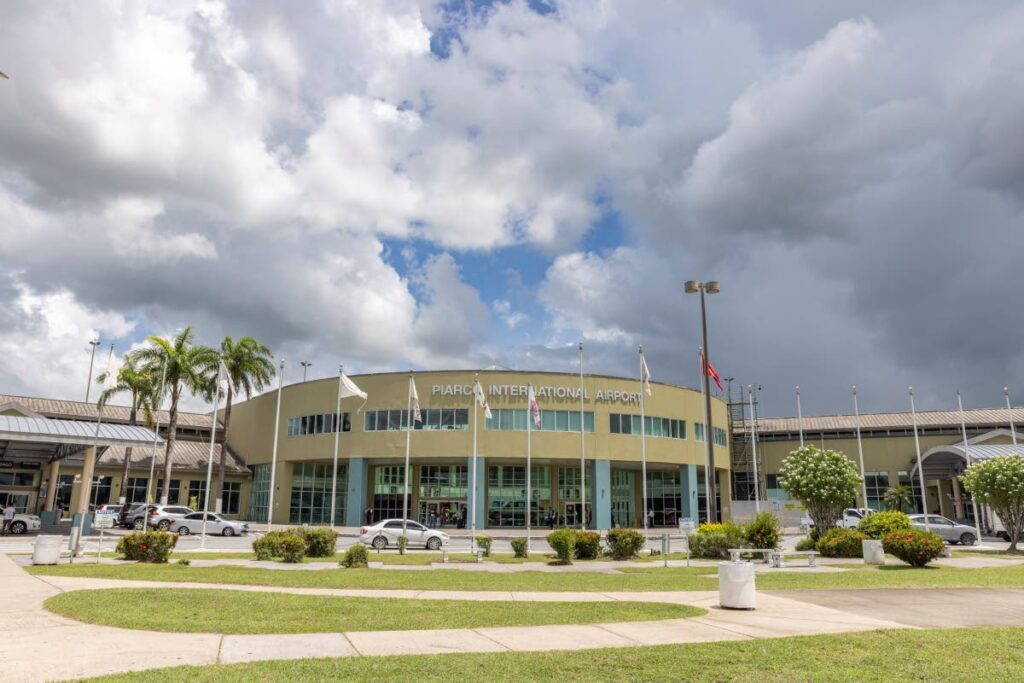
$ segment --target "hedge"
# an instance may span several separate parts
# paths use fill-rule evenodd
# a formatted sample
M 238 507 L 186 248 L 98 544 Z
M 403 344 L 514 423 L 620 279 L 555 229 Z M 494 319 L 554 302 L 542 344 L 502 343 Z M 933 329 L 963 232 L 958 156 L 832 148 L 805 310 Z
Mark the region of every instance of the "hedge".
M 166 531 L 152 530 L 148 531 L 136 531 L 121 537 L 117 543 L 116 551 L 124 555 L 125 559 L 151 563 L 167 563 L 169 555 L 174 548 L 178 539 L 178 534 Z

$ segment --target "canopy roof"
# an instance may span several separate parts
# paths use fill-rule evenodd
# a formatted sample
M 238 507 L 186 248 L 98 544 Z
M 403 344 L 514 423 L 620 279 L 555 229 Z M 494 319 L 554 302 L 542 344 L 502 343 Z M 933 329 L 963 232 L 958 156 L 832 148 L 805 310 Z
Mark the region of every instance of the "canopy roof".
M 1011 443 L 982 443 L 991 437 L 1011 435 L 1009 430 L 999 429 L 979 436 L 969 440 L 965 448 L 964 443 L 947 444 L 934 447 L 922 454 L 922 466 L 926 479 L 949 479 L 963 473 L 967 466 L 968 454 L 972 463 L 1006 455 L 1024 455 L 1024 445 L 1015 446 Z M 911 472 L 912 477 L 917 477 L 917 467 L 915 463 Z
M 24 463 L 43 463 L 75 453 L 95 444 L 102 449 L 114 446 L 131 447 L 150 447 L 163 444 L 163 440 L 148 428 L 120 424 L 100 423 L 98 433 L 96 421 L 54 419 L 34 416 L 0 415 L 0 461 Z

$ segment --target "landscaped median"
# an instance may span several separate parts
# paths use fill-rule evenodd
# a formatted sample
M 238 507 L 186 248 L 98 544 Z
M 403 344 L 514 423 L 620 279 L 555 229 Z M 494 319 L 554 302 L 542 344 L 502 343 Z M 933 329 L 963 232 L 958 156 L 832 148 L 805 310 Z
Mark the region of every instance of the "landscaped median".
M 685 605 L 644 602 L 537 602 L 338 597 L 250 591 L 198 589 L 119 589 L 69 591 L 47 599 L 44 605 L 49 611 L 84 622 L 124 628 L 176 632 L 239 634 L 386 631 L 603 623 L 687 618 L 706 614 L 704 609 Z

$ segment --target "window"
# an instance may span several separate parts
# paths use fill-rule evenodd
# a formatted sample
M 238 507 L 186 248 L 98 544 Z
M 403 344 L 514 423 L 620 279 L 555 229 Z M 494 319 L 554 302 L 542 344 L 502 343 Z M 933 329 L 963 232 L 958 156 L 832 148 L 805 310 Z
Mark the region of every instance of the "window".
M 885 510 L 884 497 L 885 492 L 889 487 L 889 472 L 878 471 L 876 472 L 865 472 L 865 486 L 867 494 L 867 507 L 876 510 Z
M 469 410 L 464 408 L 447 408 L 443 409 L 420 409 L 422 421 L 417 422 L 413 419 L 412 428 L 416 430 L 432 431 L 443 430 L 465 430 L 469 428 Z M 364 413 L 364 431 L 400 431 L 405 429 L 409 423 L 408 410 L 377 410 Z
M 184 519 L 193 520 L 197 520 L 202 521 L 204 513 L 192 513 L 187 515 Z
M 755 500 L 754 482 L 755 481 L 753 472 L 733 470 L 731 476 L 733 488 L 733 499 L 741 501 L 751 501 Z
M 528 420 L 533 420 L 526 409 L 492 409 L 492 418 L 485 420 L 485 429 L 489 430 L 512 431 L 526 431 L 528 427 Z M 541 410 L 541 428 L 536 428 L 531 422 L 530 427 L 539 431 L 580 432 L 580 411 L 563 411 Z M 594 412 L 584 412 L 583 420 L 586 433 L 594 433 Z
M 168 499 L 167 504 L 176 504 L 180 502 L 180 480 L 172 479 L 170 483 Z M 162 495 L 163 487 L 163 480 L 158 480 L 157 489 L 156 487 L 154 494 L 155 499 L 159 500 Z
M 71 495 L 75 479 L 75 475 L 59 475 L 57 492 L 55 498 L 55 505 L 59 505 L 62 509 L 66 509 L 70 508 Z
M 488 471 L 488 496 L 487 525 L 494 527 L 526 527 L 526 466 L 489 466 Z M 551 506 L 551 479 L 549 466 L 531 466 L 530 490 L 532 501 L 530 507 L 531 526 L 543 526 Z
M 373 468 L 373 519 L 378 520 L 402 517 L 404 498 L 404 466 L 397 465 L 393 466 L 378 466 Z M 412 501 L 411 490 L 408 503 L 411 505 Z
M 420 499 L 466 499 L 468 490 L 468 465 L 425 465 L 420 467 L 419 494 Z
M 0 472 L 0 485 L 27 487 L 35 486 L 35 473 L 31 472 Z
M 705 430 L 705 426 L 703 422 L 694 422 L 694 437 L 696 441 L 704 442 L 705 438 L 704 436 Z
M 190 480 L 188 490 L 188 506 L 197 509 L 204 509 L 206 496 L 206 484 L 205 480 Z M 193 499 L 195 499 L 195 506 L 192 505 Z
M 295 462 L 293 466 L 289 519 L 290 524 L 329 524 L 331 519 L 331 495 L 334 478 L 331 463 Z M 337 471 L 337 485 L 334 498 L 335 524 L 344 519 L 347 484 L 346 479 L 347 469 L 345 465 L 339 464 Z
M 911 492 L 913 499 L 912 505 L 904 506 L 903 511 L 908 514 L 924 513 L 924 507 L 921 500 L 919 488 L 911 478 L 909 472 L 901 470 L 898 474 L 898 483 L 903 486 L 907 487 Z
M 94 506 L 98 506 L 110 502 L 110 497 L 112 485 L 112 477 L 108 476 L 97 476 L 93 478 L 91 497 L 90 503 Z
M 268 511 L 270 487 L 271 469 L 271 464 L 252 465 L 253 474 L 248 518 L 252 520 L 268 520 Z
M 767 499 L 785 500 L 789 498 L 788 493 L 779 487 L 777 474 L 765 474 L 765 483 L 766 495 Z
M 237 515 L 239 512 L 239 506 L 241 486 L 241 482 L 224 482 L 222 509 L 222 514 Z
M 680 474 L 678 469 L 664 471 L 648 470 L 647 477 L 648 511 L 653 511 L 654 515 L 651 525 L 656 527 L 661 526 L 669 526 L 673 527 L 677 525 L 681 509 L 681 489 Z
M 126 497 L 126 503 L 143 502 L 147 502 L 146 498 L 148 478 L 129 477 L 123 492 Z
M 559 498 L 563 501 L 577 501 L 581 500 L 582 481 L 580 467 L 559 467 Z
M 637 526 L 637 522 L 634 518 L 635 507 L 634 498 L 634 490 L 635 472 L 627 470 L 611 470 L 611 511 L 613 527 L 630 527 Z
M 725 430 L 721 428 L 717 427 L 713 427 L 713 439 L 715 444 L 723 447 L 728 445 L 727 434 Z
M 334 433 L 339 426 L 338 413 L 329 413 L 289 418 L 287 424 L 287 437 L 315 434 Z M 341 415 L 340 425 L 342 433 L 351 431 L 350 413 L 344 412 Z
M 648 436 L 681 439 L 686 439 L 686 423 L 682 420 L 652 416 L 646 416 L 641 426 L 640 415 L 618 414 L 612 413 L 610 417 L 610 432 L 614 434 L 625 434 L 640 435 L 644 433 Z M 645 432 L 640 431 L 642 426 Z

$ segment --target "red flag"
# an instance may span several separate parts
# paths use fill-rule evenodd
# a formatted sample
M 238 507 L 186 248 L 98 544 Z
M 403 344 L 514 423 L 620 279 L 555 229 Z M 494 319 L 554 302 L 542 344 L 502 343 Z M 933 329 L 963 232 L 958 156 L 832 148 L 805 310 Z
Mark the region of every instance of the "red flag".
M 706 364 L 706 370 L 709 377 L 712 378 L 720 391 L 724 391 L 720 376 L 709 360 Z M 700 354 L 701 370 L 703 374 L 705 371 L 705 360 L 703 352 Z

